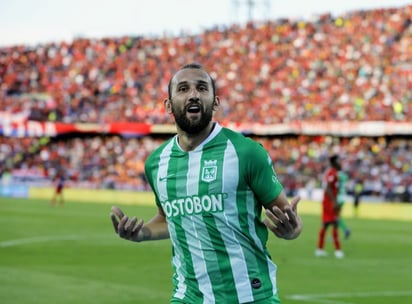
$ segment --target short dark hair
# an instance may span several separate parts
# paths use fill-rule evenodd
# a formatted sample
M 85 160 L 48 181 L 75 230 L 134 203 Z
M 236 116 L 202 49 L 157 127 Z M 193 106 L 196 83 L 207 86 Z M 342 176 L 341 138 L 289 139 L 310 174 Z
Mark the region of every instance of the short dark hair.
M 178 70 L 190 69 L 197 69 L 204 70 L 210 78 L 213 92 L 214 96 L 216 96 L 216 88 L 214 79 L 212 78 L 210 74 L 206 71 L 205 70 L 201 64 L 195 62 L 184 65 Z M 168 96 L 169 100 L 171 99 L 172 85 L 172 81 L 174 77 L 174 75 L 170 80 L 168 86 Z
M 329 159 L 330 163 L 336 163 L 338 160 L 338 155 L 336 154 L 334 154 L 330 156 Z
M 330 165 L 336 168 L 340 167 L 339 158 L 340 157 L 336 154 L 334 154 L 329 157 L 329 159 Z

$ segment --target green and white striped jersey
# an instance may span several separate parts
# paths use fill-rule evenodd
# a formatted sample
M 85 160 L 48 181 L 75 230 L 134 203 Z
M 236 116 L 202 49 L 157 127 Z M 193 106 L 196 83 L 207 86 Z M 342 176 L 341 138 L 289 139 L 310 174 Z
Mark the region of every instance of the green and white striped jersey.
M 146 161 L 145 168 L 148 180 L 154 191 L 157 205 L 161 207 L 166 215 L 169 232 L 173 247 L 172 265 L 174 272 L 173 279 L 174 287 L 172 303 L 246 303 L 264 299 L 277 294 L 276 279 L 276 268 L 266 248 L 268 230 L 261 220 L 262 206 L 267 205 L 280 194 L 283 188 L 278 179 L 267 151 L 258 143 L 237 133 L 215 123 L 215 127 L 207 139 L 193 151 L 185 152 L 179 146 L 176 136 L 166 142 L 152 153 Z

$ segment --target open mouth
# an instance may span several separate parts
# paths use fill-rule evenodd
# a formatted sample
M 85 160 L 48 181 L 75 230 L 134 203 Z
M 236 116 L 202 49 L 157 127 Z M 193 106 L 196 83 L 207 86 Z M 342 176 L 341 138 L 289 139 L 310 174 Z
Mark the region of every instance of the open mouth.
M 193 105 L 189 105 L 187 108 L 187 112 L 192 113 L 200 113 L 201 109 L 200 105 L 196 104 L 191 104 Z

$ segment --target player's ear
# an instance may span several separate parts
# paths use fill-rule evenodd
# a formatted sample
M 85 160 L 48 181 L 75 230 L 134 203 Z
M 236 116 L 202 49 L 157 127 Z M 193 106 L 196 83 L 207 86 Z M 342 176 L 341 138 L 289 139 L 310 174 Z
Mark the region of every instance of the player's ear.
M 213 110 L 216 111 L 220 104 L 220 100 L 218 96 L 215 96 L 215 99 L 213 105 Z
M 167 113 L 170 114 L 172 113 L 172 109 L 171 100 L 167 98 L 167 99 L 164 100 L 164 106 Z

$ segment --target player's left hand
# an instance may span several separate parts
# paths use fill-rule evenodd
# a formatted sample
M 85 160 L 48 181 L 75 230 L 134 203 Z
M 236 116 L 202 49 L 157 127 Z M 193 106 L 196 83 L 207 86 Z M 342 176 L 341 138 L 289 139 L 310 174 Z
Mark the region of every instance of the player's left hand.
M 283 212 L 279 207 L 275 206 L 269 209 L 269 208 L 265 210 L 267 217 L 263 220 L 268 229 L 272 231 L 277 237 L 289 240 L 297 238 L 301 232 L 302 228 L 302 222 L 297 212 L 297 206 L 301 198 L 297 196 L 292 199 L 291 204 L 285 207 Z

